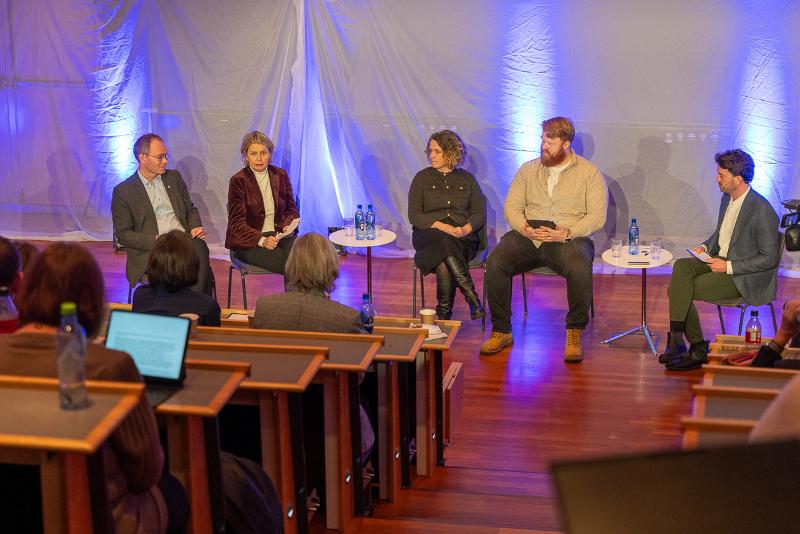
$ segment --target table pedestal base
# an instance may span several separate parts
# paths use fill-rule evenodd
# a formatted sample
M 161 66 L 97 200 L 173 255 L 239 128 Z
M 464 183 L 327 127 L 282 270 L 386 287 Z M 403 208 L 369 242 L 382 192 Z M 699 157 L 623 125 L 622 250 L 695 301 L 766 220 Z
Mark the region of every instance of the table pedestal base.
M 653 335 L 647 326 L 646 313 L 647 279 L 647 269 L 642 267 L 641 313 L 641 322 L 640 326 L 635 327 L 629 330 L 615 334 L 600 343 L 607 344 L 622 337 L 639 332 L 645 337 L 649 348 L 654 356 L 658 354 L 656 348 L 658 344 L 658 337 L 654 344 Z

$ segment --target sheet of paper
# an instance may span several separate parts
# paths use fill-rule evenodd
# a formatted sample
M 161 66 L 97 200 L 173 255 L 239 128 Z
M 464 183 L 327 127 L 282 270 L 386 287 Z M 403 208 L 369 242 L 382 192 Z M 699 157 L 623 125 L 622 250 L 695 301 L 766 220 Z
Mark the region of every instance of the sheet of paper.
M 298 226 L 300 222 L 300 218 L 294 218 L 290 223 L 287 228 L 286 232 L 281 232 L 276 234 L 276 236 L 279 240 L 288 235 L 290 235 L 295 231 Z
M 700 260 L 707 263 L 711 261 L 713 259 L 707 252 L 703 251 L 699 253 L 692 249 L 687 249 L 687 250 L 691 255 Z

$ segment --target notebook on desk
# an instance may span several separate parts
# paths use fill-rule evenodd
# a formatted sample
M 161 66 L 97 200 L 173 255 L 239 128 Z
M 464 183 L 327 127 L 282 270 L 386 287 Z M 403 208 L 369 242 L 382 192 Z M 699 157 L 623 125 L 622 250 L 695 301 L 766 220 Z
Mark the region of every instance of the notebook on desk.
M 567 534 L 692 534 L 696 533 L 765 534 L 796 532 L 800 515 L 793 506 L 800 498 L 800 442 L 767 443 L 701 450 L 683 451 L 583 461 L 556 463 L 551 468 L 561 507 L 562 527 Z
M 151 406 L 156 406 L 166 400 L 181 388 L 185 374 L 184 363 L 191 322 L 188 318 L 148 314 L 118 310 L 112 310 L 106 340 L 106 347 L 128 353 L 134 361 L 145 382 L 146 394 Z

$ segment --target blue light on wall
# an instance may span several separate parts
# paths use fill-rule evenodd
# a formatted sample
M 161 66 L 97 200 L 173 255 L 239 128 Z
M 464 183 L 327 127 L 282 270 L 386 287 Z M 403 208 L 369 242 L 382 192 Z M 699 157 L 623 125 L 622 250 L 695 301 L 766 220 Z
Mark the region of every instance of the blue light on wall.
M 753 7 L 746 35 L 747 46 L 743 58 L 737 105 L 737 117 L 736 144 L 749 153 L 755 161 L 755 175 L 752 186 L 766 197 L 776 206 L 790 193 L 793 152 L 795 133 L 791 91 L 789 86 L 790 74 L 787 48 L 789 43 L 779 26 L 783 18 L 779 13 L 785 8 L 786 1 L 762 2 Z
M 557 114 L 558 99 L 557 90 L 557 59 L 555 51 L 555 38 L 552 22 L 552 8 L 542 5 L 521 5 L 515 2 L 509 7 L 515 10 L 510 16 L 506 35 L 500 75 L 501 79 L 500 104 L 503 128 L 506 132 L 505 147 L 513 153 L 517 166 L 539 156 L 541 125 L 542 121 Z

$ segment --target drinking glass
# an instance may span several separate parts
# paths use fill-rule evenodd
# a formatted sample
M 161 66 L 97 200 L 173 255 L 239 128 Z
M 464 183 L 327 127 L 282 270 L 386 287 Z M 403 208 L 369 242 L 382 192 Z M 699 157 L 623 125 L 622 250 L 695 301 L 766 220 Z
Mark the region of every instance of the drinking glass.
M 662 243 L 661 239 L 653 239 L 651 242 L 651 250 L 650 254 L 652 259 L 656 260 L 660 259 L 661 255 L 662 247 Z
M 345 235 L 349 237 L 354 235 L 354 220 L 351 216 L 350 218 L 345 218 L 343 219 L 344 223 Z
M 611 243 L 612 257 L 617 258 L 621 257 L 622 245 L 622 239 L 618 238 L 612 238 Z
M 375 223 L 375 233 L 376 237 L 378 237 L 382 236 L 383 232 L 384 223 L 382 219 L 377 217 L 376 216 Z

